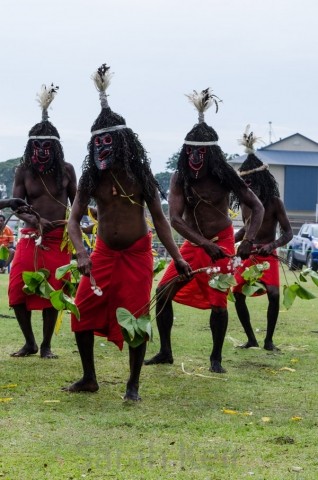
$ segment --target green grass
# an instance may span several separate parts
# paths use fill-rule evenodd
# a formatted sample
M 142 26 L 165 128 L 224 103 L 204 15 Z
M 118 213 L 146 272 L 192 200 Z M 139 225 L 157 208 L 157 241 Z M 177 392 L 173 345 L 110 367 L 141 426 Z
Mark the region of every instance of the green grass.
M 13 314 L 8 308 L 6 293 L 8 275 L 0 275 L 0 479 L 10 480 L 119 479 L 241 480 L 250 478 L 260 480 L 316 480 L 318 476 L 317 446 L 318 442 L 317 422 L 317 300 L 308 301 L 297 299 L 289 312 L 282 307 L 274 341 L 282 350 L 275 354 L 261 349 L 240 350 L 235 346 L 246 339 L 230 302 L 230 321 L 223 352 L 223 364 L 227 371 L 226 375 L 215 375 L 208 371 L 212 337 L 208 325 L 209 312 L 175 305 L 175 324 L 173 330 L 174 365 L 143 367 L 140 391 L 143 401 L 137 404 L 125 403 L 122 399 L 128 374 L 128 356 L 127 347 L 121 352 L 112 344 L 97 336 L 95 341 L 96 364 L 100 390 L 97 394 L 71 394 L 61 391 L 61 387 L 81 378 L 81 364 L 67 314 L 59 334 L 53 338 L 53 351 L 59 355 L 59 360 L 42 360 L 38 355 L 26 358 L 11 358 L 9 354 L 22 346 L 22 335 Z M 261 346 L 265 335 L 267 302 L 264 296 L 248 300 L 257 337 Z M 33 312 L 33 323 L 37 341 L 41 342 L 41 322 L 39 312 Z M 154 342 L 148 345 L 147 358 L 158 351 L 158 334 L 155 328 Z M 318 294 L 317 287 L 308 283 L 308 288 Z M 292 273 L 288 273 L 289 282 L 293 281 Z

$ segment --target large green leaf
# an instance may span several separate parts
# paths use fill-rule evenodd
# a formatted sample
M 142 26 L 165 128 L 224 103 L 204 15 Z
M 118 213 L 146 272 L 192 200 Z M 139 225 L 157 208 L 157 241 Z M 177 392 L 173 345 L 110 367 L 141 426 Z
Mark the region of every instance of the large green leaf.
M 305 272 L 300 272 L 299 275 L 299 280 L 303 282 L 307 282 L 307 280 L 306 276 L 307 276 L 309 272 L 307 272 L 303 271 Z
M 228 293 L 227 298 L 228 300 L 235 303 L 236 300 L 232 290 L 230 289 Z
M 37 271 L 43 274 L 46 279 L 50 276 L 50 272 L 49 270 L 44 268 L 41 268 Z
M 9 249 L 3 245 L 1 245 L 0 250 L 0 260 L 2 260 L 6 261 L 9 257 L 10 253 L 9 254 Z
M 294 288 L 288 287 L 286 286 L 288 285 L 284 285 L 283 294 L 284 298 L 283 299 L 283 304 L 287 309 L 288 310 L 292 305 L 293 304 L 296 297 L 296 291 Z
M 300 285 L 296 292 L 296 294 L 299 298 L 307 300 L 314 299 L 317 297 L 312 293 Z
M 56 279 L 60 280 L 62 278 L 68 273 L 72 273 L 73 274 L 76 269 L 77 271 L 77 262 L 75 261 L 71 261 L 71 263 L 57 268 L 55 274 Z
M 312 280 L 315 285 L 318 286 L 318 273 L 315 271 L 311 269 L 306 269 L 303 273 L 302 271 L 302 273 L 306 274 L 307 270 L 308 270 L 308 274 Z
M 298 285 L 296 284 L 291 285 L 293 286 L 288 286 L 284 285 L 283 292 L 283 304 L 287 310 L 288 309 L 293 305 L 291 304 L 293 304 L 297 294 L 296 293 L 298 289 Z
M 133 320 L 137 321 L 136 320 L 135 318 L 127 309 L 121 307 L 117 308 L 116 313 L 117 321 L 124 331 L 126 331 L 131 342 L 134 339 L 135 335 L 135 330 L 133 324 Z
M 245 284 L 242 288 L 242 293 L 246 296 L 252 296 L 256 293 L 258 292 L 260 293 L 265 291 L 266 290 L 263 284 L 259 283 L 260 282 L 256 282 L 252 285 Z
M 64 294 L 64 299 L 66 307 L 66 309 L 71 311 L 71 314 L 72 312 L 79 321 L 80 318 L 80 313 L 73 299 Z
M 40 283 L 38 288 L 36 291 L 37 294 L 45 298 L 49 299 L 52 292 L 54 292 L 54 288 L 48 283 L 46 279 L 44 281 Z
M 165 259 L 156 257 L 155 256 L 153 268 L 153 272 L 154 276 L 156 275 L 165 268 L 167 263 Z
M 136 319 L 126 308 L 119 307 L 116 311 L 117 320 L 122 329 L 123 336 L 125 340 L 131 347 L 136 348 L 144 342 L 146 338 L 152 339 L 152 329 L 150 319 L 150 315 L 144 315 Z
M 225 292 L 232 287 L 236 285 L 236 281 L 233 275 L 229 274 L 218 274 L 210 279 L 208 283 L 210 287 L 219 290 L 223 292 Z
M 34 289 L 30 289 L 27 285 L 24 285 L 22 288 L 23 292 L 27 295 L 31 295 L 35 294 L 35 293 Z
M 71 297 L 75 297 L 76 291 L 77 289 L 75 284 L 67 280 L 63 279 L 64 283 L 64 287 L 65 286 L 68 293 Z
M 135 336 L 133 339 L 131 339 L 126 330 L 122 330 L 123 336 L 125 341 L 127 342 L 130 347 L 135 348 L 136 348 L 141 345 L 145 341 L 144 337 L 141 336 L 137 334 Z
M 56 290 L 51 293 L 50 298 L 51 302 L 53 306 L 56 310 L 61 310 L 65 309 L 65 302 L 63 296 L 63 291 L 61 290 Z
M 22 276 L 23 280 L 27 288 L 30 293 L 36 293 L 40 284 L 45 280 L 46 280 L 45 273 L 40 271 L 33 272 L 23 271 Z
M 149 315 L 144 315 L 139 317 L 136 321 L 137 327 L 136 332 L 144 338 L 147 336 L 151 342 L 153 338 L 153 334 L 150 315 L 148 314 Z

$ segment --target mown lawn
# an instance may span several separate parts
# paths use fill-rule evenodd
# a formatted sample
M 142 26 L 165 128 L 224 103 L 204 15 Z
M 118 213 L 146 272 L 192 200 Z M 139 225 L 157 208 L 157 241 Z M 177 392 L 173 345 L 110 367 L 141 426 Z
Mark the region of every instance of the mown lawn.
M 128 374 L 128 358 L 127 347 L 121 352 L 113 345 L 97 337 L 95 345 L 97 373 L 101 389 L 97 394 L 71 394 L 61 391 L 61 387 L 79 379 L 81 375 L 80 360 L 66 313 L 59 335 L 53 337 L 53 351 L 60 355 L 58 360 L 42 360 L 38 355 L 26 358 L 11 358 L 9 354 L 22 346 L 22 336 L 12 310 L 8 310 L 6 292 L 8 275 L 0 275 L 0 478 L 5 480 L 124 479 L 236 480 L 240 479 L 275 480 L 316 480 L 318 476 L 317 446 L 318 442 L 317 397 L 317 299 L 308 301 L 297 299 L 288 312 L 282 305 L 274 342 L 281 348 L 281 353 L 272 353 L 261 349 L 240 350 L 237 345 L 246 339 L 236 316 L 233 303 L 229 303 L 230 321 L 223 352 L 223 364 L 227 371 L 225 375 L 212 374 L 208 371 L 212 337 L 208 325 L 208 312 L 175 305 L 175 325 L 173 330 L 174 364 L 143 367 L 140 390 L 143 400 L 138 404 L 125 403 L 122 399 Z M 259 342 L 263 344 L 267 304 L 265 296 L 248 300 Z M 39 313 L 35 311 L 33 324 L 39 344 L 41 340 L 41 322 Z M 154 328 L 154 342 L 148 345 L 147 358 L 158 351 L 158 333 Z M 318 295 L 318 288 L 308 283 L 307 288 Z M 293 274 L 287 272 L 288 281 L 293 283 Z

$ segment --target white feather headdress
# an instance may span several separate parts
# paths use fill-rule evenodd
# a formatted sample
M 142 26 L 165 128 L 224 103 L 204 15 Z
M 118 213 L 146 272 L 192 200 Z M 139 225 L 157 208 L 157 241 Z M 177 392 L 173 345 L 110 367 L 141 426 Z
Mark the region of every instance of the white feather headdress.
M 262 141 L 261 137 L 256 137 L 252 131 L 250 133 L 250 126 L 249 123 L 246 127 L 245 131 L 241 139 L 238 139 L 238 144 L 241 145 L 245 146 L 245 150 L 246 154 L 255 153 L 255 150 L 254 145 L 258 142 Z
M 111 82 L 111 79 L 113 75 L 114 74 L 109 71 L 111 67 L 109 67 L 105 64 L 103 64 L 93 73 L 91 77 L 94 82 L 96 88 L 99 92 L 100 99 L 101 105 L 102 108 L 106 108 L 109 106 L 108 104 L 106 92 Z
M 38 102 L 42 111 L 42 121 L 47 121 L 49 117 L 48 114 L 48 109 L 50 105 L 54 99 L 57 93 L 59 88 L 58 86 L 54 86 L 53 82 L 48 89 L 44 83 L 41 88 L 41 91 L 37 93 L 37 97 L 36 99 Z
M 216 109 L 216 114 L 218 111 L 218 103 L 223 102 L 217 96 L 213 94 L 211 89 L 208 88 L 198 93 L 195 89 L 192 94 L 186 94 L 186 96 L 189 100 L 195 107 L 199 113 L 198 120 L 199 124 L 200 123 L 204 122 L 204 112 L 214 104 Z

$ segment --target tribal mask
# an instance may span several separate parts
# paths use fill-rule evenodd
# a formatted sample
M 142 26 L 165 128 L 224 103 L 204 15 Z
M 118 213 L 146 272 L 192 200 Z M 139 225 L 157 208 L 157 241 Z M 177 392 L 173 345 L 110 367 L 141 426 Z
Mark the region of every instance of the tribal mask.
M 32 140 L 32 148 L 33 152 L 32 157 L 32 164 L 35 169 L 40 173 L 47 173 L 53 169 L 54 163 L 54 152 L 52 142 L 51 140 L 43 140 Z
M 206 153 L 206 147 L 200 147 L 186 145 L 186 153 L 188 156 L 189 165 L 192 170 L 196 172 L 196 178 L 198 175 L 199 170 L 203 167 L 204 162 Z
M 100 170 L 105 170 L 111 168 L 114 159 L 113 154 L 113 144 L 112 146 L 113 141 L 112 136 L 108 133 L 101 135 L 96 135 L 94 142 L 94 160 L 96 167 Z

